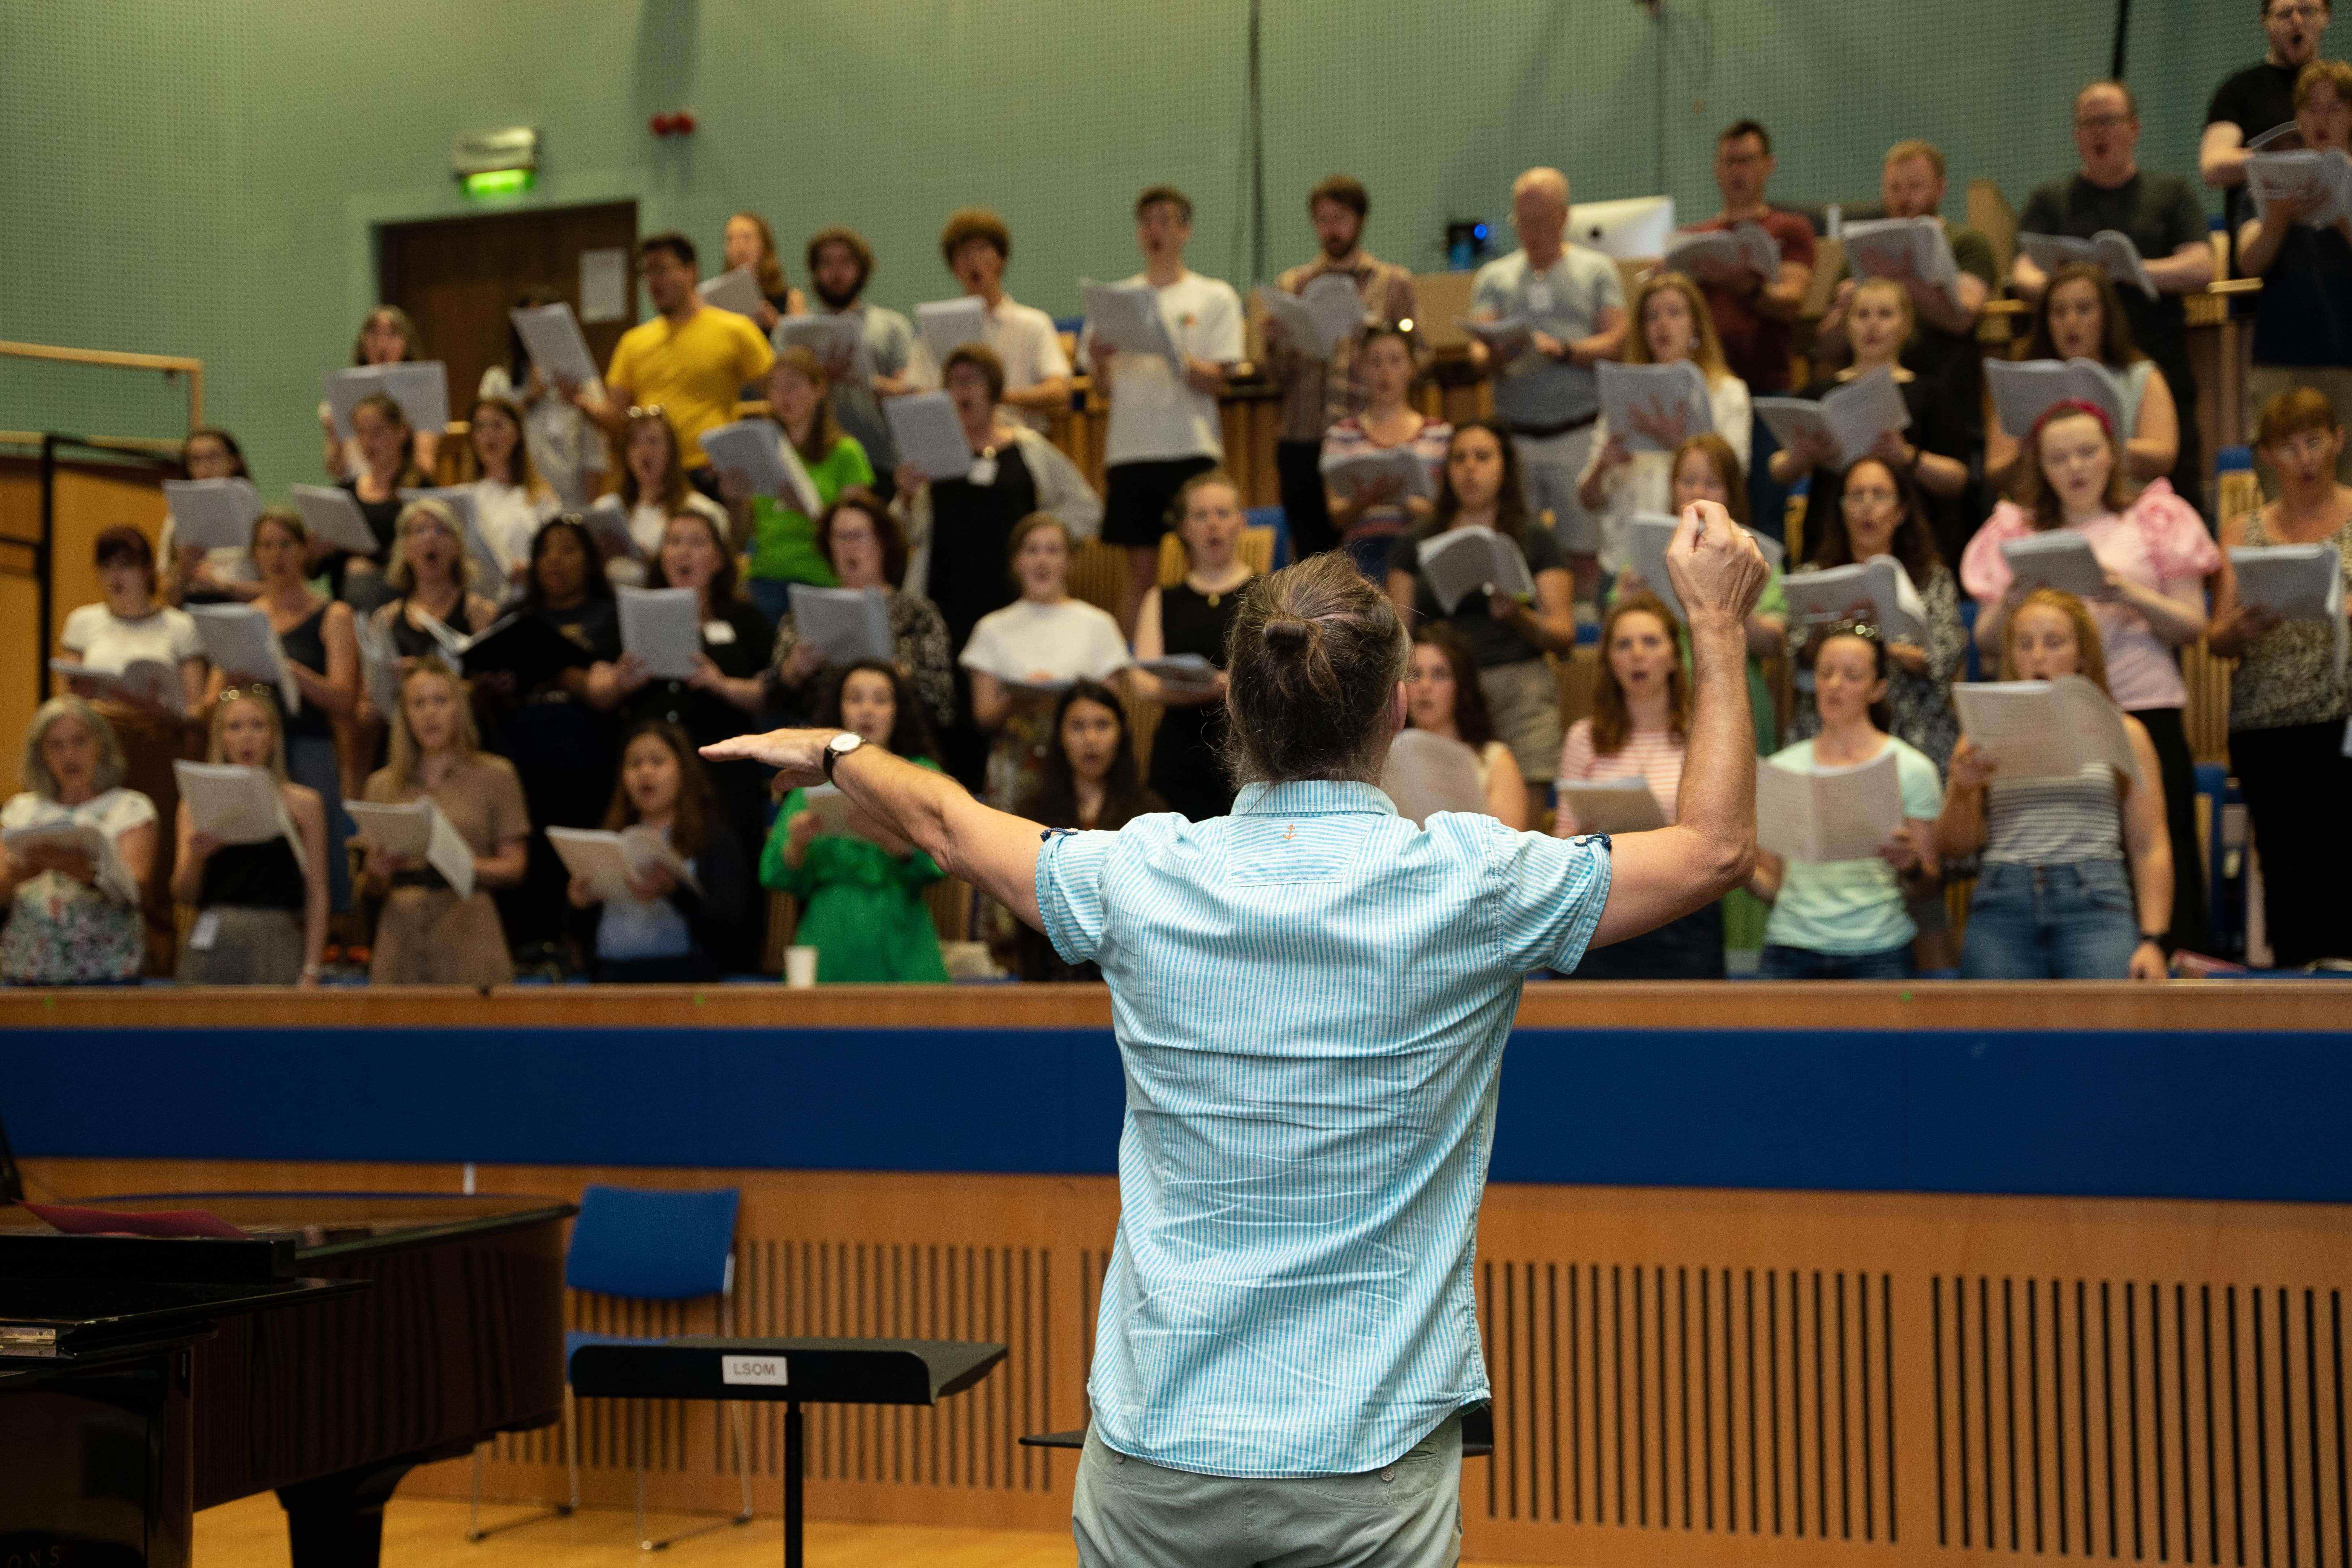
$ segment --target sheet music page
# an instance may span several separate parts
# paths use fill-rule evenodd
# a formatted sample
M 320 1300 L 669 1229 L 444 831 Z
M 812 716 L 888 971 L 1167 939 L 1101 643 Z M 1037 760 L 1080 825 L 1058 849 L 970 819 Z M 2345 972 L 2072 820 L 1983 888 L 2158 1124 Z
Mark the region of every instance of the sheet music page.
M 934 365 L 943 365 L 950 354 L 962 344 L 985 342 L 987 321 L 985 302 L 977 296 L 962 296 L 952 300 L 917 303 L 913 321 Z
M 746 266 L 734 268 L 698 284 L 698 292 L 705 304 L 748 318 L 754 318 L 759 306 L 765 302 L 751 268 Z
M 1752 412 L 1766 424 L 1782 447 L 1795 447 L 1814 435 L 1832 433 L 1822 404 L 1813 400 L 1792 397 L 1759 396 L 1751 399 Z
M 882 409 L 903 461 L 913 462 L 928 479 L 935 481 L 965 478 L 974 460 L 950 395 L 943 391 L 930 391 L 892 397 L 883 401 Z
M 1268 320 L 1280 324 L 1285 340 L 1307 359 L 1328 361 L 1336 348 L 1337 340 L 1326 332 L 1324 326 L 1301 297 L 1268 285 L 1259 285 L 1255 291 Z
M 778 426 L 764 417 L 734 421 L 704 432 L 700 441 L 713 467 L 721 473 L 732 470 L 740 471 L 752 494 L 780 499 L 786 495 L 788 481 L 780 451 L 784 444 Z
M 263 507 L 257 490 L 249 478 L 234 477 L 196 480 L 164 480 L 162 489 L 174 523 L 177 544 L 205 549 L 245 549 L 249 546 L 252 529 Z
M 1181 374 L 1184 359 L 1168 329 L 1156 290 L 1147 283 L 1104 284 L 1082 278 L 1080 287 L 1087 329 L 1092 337 L 1120 352 L 1156 354 L 1165 359 Z
M 2076 753 L 2078 765 L 2105 762 L 2122 776 L 2139 783 L 2139 766 L 2124 723 L 2124 713 L 2109 696 L 2084 676 L 2068 675 L 2053 681 L 2053 697 L 2059 706 Z
M 1322 462 L 1320 470 L 1328 489 L 1358 498 L 1381 492 L 1384 486 L 1394 498 L 1432 494 L 1428 465 L 1406 445 L 1381 450 L 1336 456 Z
M 428 799 L 424 802 L 428 810 L 427 840 L 425 854 L 425 861 L 446 880 L 460 900 L 469 898 L 474 887 L 475 858 L 460 834 L 435 804 Z
M 1822 400 L 1821 408 L 1830 430 L 1841 445 L 1844 462 L 1849 466 L 1868 452 L 1883 433 L 1908 428 L 1911 419 L 1891 370 L 1884 366 L 1836 387 Z
M 2089 599 L 2105 591 L 2105 573 L 2087 540 L 2078 533 L 2059 530 L 2002 542 L 2001 552 L 2017 582 L 2047 586 Z
M 296 484 L 289 491 L 302 517 L 307 531 L 334 548 L 373 559 L 383 549 L 358 507 L 352 493 L 339 487 Z
M 609 494 L 596 499 L 583 514 L 583 521 L 610 554 L 635 558 L 640 553 L 628 524 L 628 512 L 617 496 Z
M 1384 765 L 1379 786 L 1395 805 L 1399 813 L 1422 826 L 1437 812 L 1486 813 L 1485 791 L 1479 782 L 1476 753 L 1466 744 L 1426 731 L 1407 729 L 1396 736 Z
M 206 658 L 228 676 L 275 682 L 289 716 L 299 712 L 299 691 L 282 653 L 278 637 L 262 609 L 249 605 L 189 605 L 186 611 L 195 621 Z
M 1667 819 L 1644 779 L 1635 778 L 1559 784 L 1555 787 L 1572 814 L 1580 834 L 1624 834 L 1659 829 L 1668 826 Z
M 632 866 L 619 833 L 552 826 L 546 829 L 547 837 L 570 874 L 586 880 L 596 897 L 606 902 L 635 902 L 636 898 L 627 886 Z
M 878 589 L 824 589 L 796 583 L 789 585 L 790 605 L 800 639 L 821 650 L 828 665 L 845 665 L 860 659 L 894 659 L 896 651 L 888 623 L 887 594 Z
M 377 628 L 372 616 L 358 616 L 354 618 L 354 630 L 369 699 L 381 715 L 388 716 L 398 707 L 399 658 L 387 633 Z
M 1951 691 L 1963 731 L 1977 749 L 1997 763 L 1997 778 L 2010 782 L 2041 778 L 2073 778 L 2084 761 L 2077 750 L 2066 712 L 2050 681 L 1955 682 Z
M 1666 364 L 1631 365 L 1604 360 L 1596 366 L 1599 394 L 1612 435 L 1633 451 L 1670 451 L 1673 445 L 1650 433 L 1654 428 L 1673 428 L 1678 419 L 1684 437 L 1713 431 L 1712 410 L 1703 373 L 1688 360 Z
M 282 795 L 268 771 L 258 767 L 200 763 L 175 759 L 173 771 L 180 798 L 189 804 L 194 826 L 226 844 L 263 843 L 280 835 L 282 823 Z
M 2249 606 L 2267 607 L 2287 621 L 2325 620 L 2336 616 L 2343 570 L 2339 552 L 2332 543 L 2232 548 L 2228 552 L 2237 576 L 2240 601 Z
M 1192 653 L 1184 653 L 1166 657 L 1136 661 L 1136 667 L 1170 685 L 1196 689 L 1211 684 L 1216 673 L 1215 667 L 1202 656 Z
M 684 680 L 693 676 L 702 648 L 695 591 L 688 588 L 651 590 L 622 585 L 615 590 L 624 651 L 635 654 L 656 679 Z
M 666 832 L 641 823 L 622 829 L 617 837 L 630 866 L 641 879 L 656 868 L 667 870 L 679 882 L 700 895 L 703 890 L 694 871 L 672 846 Z
M 861 383 L 870 382 L 874 373 L 871 357 L 865 344 L 862 319 L 852 315 L 815 314 L 786 317 L 780 321 L 774 331 L 779 347 L 805 347 L 825 366 L 830 367 L 845 355 L 850 364 L 849 376 Z
M 1298 297 L 1333 351 L 1364 326 L 1367 317 L 1356 283 L 1350 277 L 1327 273 L 1309 281 Z
M 422 799 L 394 805 L 352 799 L 343 801 L 344 811 L 352 822 L 358 837 L 370 846 L 388 855 L 423 858 L 431 841 L 431 801 Z
M 598 370 L 570 303 L 560 301 L 544 306 L 511 309 L 509 315 L 530 359 L 550 384 L 586 385 L 598 380 Z
M 1871 858 L 1903 822 L 1902 804 L 1895 752 L 1889 745 L 1869 763 L 1808 773 L 1759 759 L 1757 798 L 1759 847 L 1787 859 L 1824 862 Z
M 1419 564 L 1438 602 L 1449 615 L 1470 595 L 1494 580 L 1493 556 L 1489 542 L 1497 537 L 1491 529 L 1479 525 L 1454 528 L 1423 540 L 1419 546 Z

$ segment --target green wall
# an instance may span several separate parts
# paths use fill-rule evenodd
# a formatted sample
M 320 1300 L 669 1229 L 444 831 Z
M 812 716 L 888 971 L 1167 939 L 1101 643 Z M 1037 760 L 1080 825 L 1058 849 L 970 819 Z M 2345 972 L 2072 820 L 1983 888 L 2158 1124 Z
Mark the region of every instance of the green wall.
M 1126 205 L 1143 183 L 1173 179 L 1196 200 L 1195 268 L 1247 284 L 1244 0 L 869 0 L 866 5 L 675 0 L 414 0 L 401 6 L 333 0 L 0 0 L 0 338 L 199 355 L 208 366 L 210 414 L 243 437 L 266 494 L 315 476 L 318 373 L 341 361 L 373 289 L 372 224 L 464 210 L 446 171 L 453 134 L 519 122 L 541 128 L 548 157 L 532 204 L 637 197 L 643 227 L 684 227 L 712 253 L 726 214 L 751 205 L 775 221 L 797 280 L 800 237 L 834 220 L 860 226 L 882 255 L 874 297 L 900 307 L 950 291 L 933 242 L 945 212 L 967 201 L 996 206 L 1015 231 L 1013 291 L 1059 314 L 1075 307 L 1076 276 L 1120 277 L 1135 265 Z M 2106 66 L 2113 4 L 2097 0 L 1670 0 L 1659 20 L 1629 0 L 1458 0 L 1447 5 L 1265 0 L 1267 210 L 1276 267 L 1307 252 L 1302 193 L 1335 168 L 1356 173 L 1374 192 L 1370 246 L 1418 269 L 1436 267 L 1448 216 L 1505 216 L 1510 175 L 1537 161 L 1566 168 L 1580 198 L 1672 193 L 1686 219 L 1713 210 L 1707 163 L 1715 128 L 1749 113 L 1774 128 L 1785 198 L 1866 198 L 1888 142 L 1925 134 L 1951 157 L 1957 216 L 1968 177 L 1992 176 L 2019 202 L 2032 184 L 2070 168 L 2068 95 Z M 2190 172 L 2204 100 L 2217 78 L 2259 53 L 2254 7 L 2242 0 L 2138 0 L 2130 74 L 2143 95 L 2147 166 Z M 0 427 L 170 435 L 183 404 L 158 378 L 0 362 Z M 702 123 L 689 143 L 656 142 L 646 118 L 685 104 Z

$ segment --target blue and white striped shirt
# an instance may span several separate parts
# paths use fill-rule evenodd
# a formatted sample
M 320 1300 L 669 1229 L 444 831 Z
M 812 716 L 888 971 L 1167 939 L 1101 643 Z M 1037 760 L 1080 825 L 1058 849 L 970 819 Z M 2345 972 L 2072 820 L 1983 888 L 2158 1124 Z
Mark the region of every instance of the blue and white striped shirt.
M 1512 832 L 1486 816 L 1440 814 L 1418 829 L 1369 784 L 1297 782 L 1244 788 L 1232 816 L 1192 825 L 1172 815 L 1140 817 L 1118 832 L 1055 836 L 1039 855 L 1035 887 L 1046 932 L 1066 961 L 1099 963 L 1110 989 L 1126 1081 L 1118 1236 L 1104 1289 L 1088 1393 L 1097 1433 L 1115 1451 L 1191 1473 L 1247 1478 L 1363 1472 L 1391 1463 L 1453 1413 L 1487 1399 L 1471 1278 L 1477 1213 L 1488 1166 L 1497 1072 L 1526 972 L 1576 967 L 1597 924 L 1611 882 L 1606 843 Z

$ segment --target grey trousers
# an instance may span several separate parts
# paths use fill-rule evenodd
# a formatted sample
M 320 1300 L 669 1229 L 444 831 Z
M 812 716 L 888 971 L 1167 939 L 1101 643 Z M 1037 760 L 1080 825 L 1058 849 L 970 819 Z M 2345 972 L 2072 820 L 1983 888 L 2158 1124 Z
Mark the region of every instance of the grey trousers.
M 1088 1432 L 1076 1483 L 1072 1519 L 1080 1568 L 1453 1568 L 1460 1560 L 1461 1420 L 1452 1416 L 1391 1467 L 1366 1473 L 1275 1479 L 1238 1479 L 1191 1474 L 1119 1455 Z

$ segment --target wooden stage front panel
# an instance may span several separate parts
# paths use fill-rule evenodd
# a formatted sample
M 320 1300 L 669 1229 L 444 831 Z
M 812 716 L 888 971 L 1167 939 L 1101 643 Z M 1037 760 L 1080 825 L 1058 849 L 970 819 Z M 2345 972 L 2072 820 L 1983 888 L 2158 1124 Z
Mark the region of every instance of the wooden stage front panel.
M 1499 1450 L 1464 1468 L 1468 1552 L 1483 1558 L 1618 1564 L 1781 1564 L 2042 1557 L 2278 1565 L 2347 1562 L 2343 1296 L 2352 1282 L 2352 1227 L 2340 1205 L 1496 1185 L 1485 1204 L 1477 1273 Z M 1117 1198 L 1109 1178 L 512 1166 L 479 1169 L 482 1190 L 572 1196 L 586 1181 L 742 1188 L 736 1308 L 745 1332 L 994 1338 L 1012 1346 L 1005 1367 L 938 1412 L 811 1407 L 809 1507 L 835 1519 L 1054 1529 L 1066 1522 L 1072 1459 L 1016 1446 L 1021 1432 L 1076 1426 Z M 716 1510 L 732 1506 L 715 1407 L 592 1401 L 583 1407 L 583 1488 L 592 1505 L 625 1507 L 640 1454 L 654 1507 Z M 58 1195 L 216 1187 L 456 1189 L 457 1167 L 38 1159 L 27 1175 Z M 487 1470 L 492 1497 L 553 1500 L 564 1488 L 560 1436 L 551 1429 L 499 1439 Z M 632 1332 L 706 1331 L 709 1317 L 575 1296 L 574 1326 Z M 762 1509 L 775 1507 L 779 1432 L 773 1407 L 753 1407 L 751 1458 Z M 467 1471 L 457 1463 L 417 1472 L 412 1494 L 462 1496 Z

